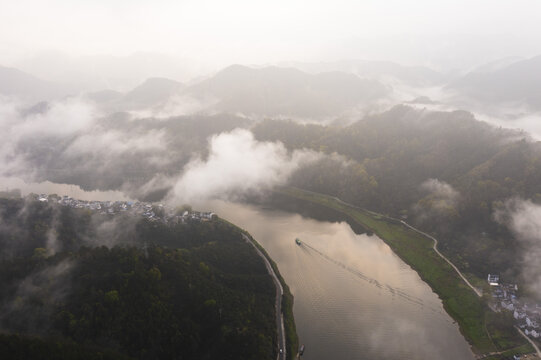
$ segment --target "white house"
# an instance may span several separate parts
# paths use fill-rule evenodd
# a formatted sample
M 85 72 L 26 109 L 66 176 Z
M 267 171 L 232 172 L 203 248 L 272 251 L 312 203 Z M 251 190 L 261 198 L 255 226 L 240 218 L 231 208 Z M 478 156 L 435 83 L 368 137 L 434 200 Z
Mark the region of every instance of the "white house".
M 492 286 L 498 286 L 499 284 L 499 275 L 489 274 L 488 275 L 487 279 L 489 284 Z

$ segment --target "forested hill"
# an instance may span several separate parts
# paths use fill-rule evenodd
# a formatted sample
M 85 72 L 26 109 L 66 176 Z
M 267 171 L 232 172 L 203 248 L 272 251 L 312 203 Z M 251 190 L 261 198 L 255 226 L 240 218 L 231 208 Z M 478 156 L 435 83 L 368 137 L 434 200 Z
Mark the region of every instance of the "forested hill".
M 102 359 L 108 358 L 163 359 L 272 359 L 276 357 L 276 331 L 274 317 L 274 285 L 261 259 L 242 238 L 238 229 L 220 220 L 169 225 L 140 218 L 102 215 L 86 210 L 21 199 L 0 199 L 0 307 L 0 358 Z
M 475 119 L 470 113 L 462 111 L 440 112 L 415 109 L 407 106 L 397 106 L 384 113 L 367 117 L 346 127 L 303 125 L 294 122 L 269 120 L 259 123 L 253 130 L 259 140 L 282 141 L 289 149 L 310 148 L 330 155 L 313 164 L 307 165 L 296 173 L 290 181 L 291 185 L 336 196 L 357 205 L 406 219 L 441 238 L 443 248 L 468 272 L 485 278 L 487 272 L 505 272 L 508 279 L 517 275 L 518 267 L 516 254 L 520 251 L 520 246 L 506 228 L 494 220 L 494 213 L 503 207 L 506 200 L 516 197 L 541 201 L 541 151 L 539 143 L 531 141 L 526 134 L 519 131 L 496 128 Z M 507 256 L 500 256 L 503 250 Z

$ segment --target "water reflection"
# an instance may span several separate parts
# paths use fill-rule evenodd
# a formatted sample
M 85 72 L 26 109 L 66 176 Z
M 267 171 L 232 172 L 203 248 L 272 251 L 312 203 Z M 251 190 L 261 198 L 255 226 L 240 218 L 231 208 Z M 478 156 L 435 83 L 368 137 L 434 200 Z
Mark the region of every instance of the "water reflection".
M 199 206 L 212 210 L 249 231 L 265 248 L 278 265 L 295 298 L 294 312 L 299 336 L 306 347 L 304 359 L 474 359 L 469 346 L 460 334 L 456 325 L 444 311 L 440 300 L 412 269 L 398 258 L 385 243 L 375 236 L 356 235 L 346 223 L 331 223 L 312 220 L 293 214 L 269 210 L 247 205 L 217 201 Z M 312 247 L 295 245 L 294 240 L 297 236 Z M 411 299 L 398 295 L 399 291 Z
M 39 182 L 40 183 L 30 182 L 26 182 L 20 178 L 12 177 L 0 177 L 0 190 L 5 190 L 20 189 L 23 196 L 33 193 L 56 194 L 61 196 L 66 195 L 79 200 L 96 201 L 127 201 L 132 200 L 119 191 L 101 191 L 97 190 L 93 191 L 88 191 L 81 189 L 78 185 L 54 183 L 49 181 Z

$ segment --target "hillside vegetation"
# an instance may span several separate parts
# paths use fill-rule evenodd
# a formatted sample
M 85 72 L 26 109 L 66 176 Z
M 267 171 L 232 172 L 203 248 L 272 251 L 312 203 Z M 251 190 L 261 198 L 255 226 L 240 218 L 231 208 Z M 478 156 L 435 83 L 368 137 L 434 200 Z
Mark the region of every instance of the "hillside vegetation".
M 253 130 L 259 140 L 282 141 L 289 149 L 310 148 L 330 155 L 317 162 L 304 166 L 291 177 L 290 185 L 338 197 L 353 204 L 383 213 L 403 218 L 438 237 L 441 241 L 440 247 L 466 272 L 481 279 L 491 272 L 500 272 L 510 281 L 524 281 L 519 275 L 521 246 L 505 226 L 495 221 L 494 214 L 503 209 L 507 200 L 516 197 L 541 201 L 541 150 L 539 144 L 530 140 L 523 132 L 495 128 L 477 120 L 468 112 L 437 112 L 417 110 L 406 106 L 398 106 L 385 113 L 367 117 L 346 127 L 327 126 L 270 120 L 259 123 Z
M 20 334 L 0 337 L 0 358 L 32 358 L 32 349 L 47 349 L 60 358 L 70 358 L 74 351 L 86 354 L 84 358 L 92 359 L 96 353 L 103 353 L 103 359 L 113 356 L 146 359 L 196 358 L 201 359 L 275 359 L 277 350 L 274 305 L 275 287 L 262 261 L 251 246 L 242 239 L 239 229 L 220 220 L 173 225 L 134 219 L 118 220 L 119 230 L 125 229 L 126 233 L 113 239 L 117 242 L 106 246 L 100 244 L 99 227 L 112 226 L 112 218 L 103 218 L 86 210 L 63 207 L 33 201 L 1 199 L 0 204 L 1 215 L 0 240 L 2 258 L 0 262 L 0 325 L 4 333 Z M 56 243 L 55 252 L 51 252 L 51 239 L 54 234 Z M 129 221 L 136 221 L 131 231 Z

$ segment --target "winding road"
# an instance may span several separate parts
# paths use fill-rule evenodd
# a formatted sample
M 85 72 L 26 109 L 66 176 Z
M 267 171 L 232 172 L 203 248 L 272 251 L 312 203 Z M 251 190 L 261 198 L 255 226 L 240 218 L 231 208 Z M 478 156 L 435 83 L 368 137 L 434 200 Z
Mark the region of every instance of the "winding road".
M 278 343 L 277 360 L 286 360 L 286 350 L 285 346 L 286 342 L 285 337 L 284 322 L 281 307 L 283 292 L 283 288 L 270 263 L 267 258 L 252 241 L 246 234 L 242 234 L 244 240 L 252 245 L 258 254 L 263 260 L 267 269 L 267 270 L 272 277 L 276 288 L 276 295 L 275 306 L 276 320 Z
M 446 257 L 437 249 L 438 240 L 432 236 L 420 230 L 419 230 L 402 220 L 398 220 L 404 225 L 409 228 L 429 238 L 434 241 L 433 248 L 435 252 L 451 266 L 468 286 L 475 292 L 478 297 L 482 297 L 482 292 L 471 284 L 456 266 Z M 396 220 L 398 219 L 393 219 Z
M 398 219 L 385 215 L 362 208 L 346 202 L 338 198 L 333 196 L 328 196 L 331 198 L 349 207 L 363 211 L 378 216 L 391 220 L 399 222 L 410 229 L 434 241 L 433 249 L 436 253 L 452 267 L 461 278 L 475 293 L 478 297 L 482 297 L 482 292 L 471 284 L 458 268 L 445 256 L 439 251 L 437 247 L 439 241 L 434 237 L 416 228 L 402 220 Z M 315 194 L 320 195 L 320 194 L 306 190 L 302 189 L 304 191 Z

